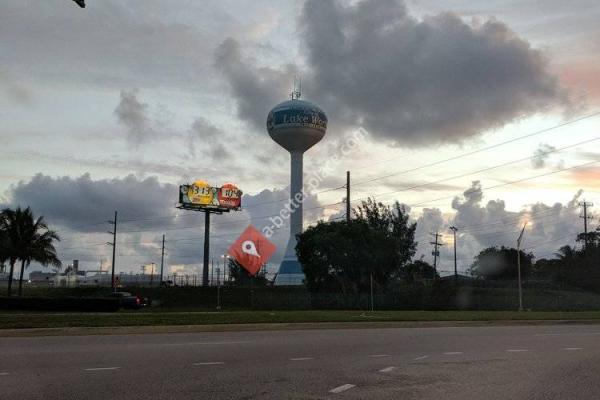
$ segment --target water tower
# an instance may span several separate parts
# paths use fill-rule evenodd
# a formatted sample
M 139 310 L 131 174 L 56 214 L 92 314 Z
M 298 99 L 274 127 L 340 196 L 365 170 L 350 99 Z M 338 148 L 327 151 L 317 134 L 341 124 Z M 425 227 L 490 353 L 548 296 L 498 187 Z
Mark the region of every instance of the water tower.
M 293 91 L 291 95 L 291 99 L 275 106 L 268 115 L 267 124 L 267 130 L 272 139 L 289 152 L 291 156 L 291 173 L 290 196 L 291 213 L 290 220 L 290 235 L 283 260 L 279 268 L 275 283 L 277 285 L 293 285 L 302 284 L 304 277 L 302 269 L 295 252 L 296 242 L 296 236 L 303 231 L 303 209 L 302 205 L 303 187 L 303 153 L 321 140 L 325 134 L 327 126 L 327 117 L 319 107 L 312 103 L 300 99 L 300 87 L 295 82 Z

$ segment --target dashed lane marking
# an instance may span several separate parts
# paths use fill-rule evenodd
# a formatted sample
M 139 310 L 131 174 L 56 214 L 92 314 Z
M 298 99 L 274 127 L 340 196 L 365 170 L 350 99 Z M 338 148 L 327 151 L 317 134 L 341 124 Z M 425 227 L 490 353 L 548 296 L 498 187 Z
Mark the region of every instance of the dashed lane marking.
M 296 358 L 291 358 L 290 361 L 303 361 L 311 360 L 315 359 L 312 357 L 298 357 Z
M 390 355 L 388 354 L 376 354 L 372 355 L 369 355 L 369 357 L 377 358 L 384 357 L 390 357 Z
M 329 392 L 335 394 L 343 392 L 350 389 L 354 388 L 357 385 L 349 384 L 345 384 L 330 390 Z
M 0 376 L 6 376 L 10 374 L 9 372 L 0 372 Z
M 442 353 L 445 355 L 459 355 L 464 353 L 455 351 L 453 352 L 448 352 Z
M 222 362 L 197 362 L 199 363 L 195 363 L 192 365 L 199 366 L 203 366 L 218 365 L 222 365 L 226 363 Z
M 422 360 L 426 358 L 428 358 L 428 356 L 426 355 L 422 356 L 412 359 L 415 361 Z
M 385 368 L 384 368 L 378 371 L 384 373 L 390 372 L 396 368 L 397 367 L 392 366 Z
M 563 349 L 566 351 L 575 351 L 582 350 L 582 348 L 574 347 L 568 347 Z
M 596 335 L 600 335 L 600 332 L 571 332 L 567 333 L 548 333 L 534 334 L 533 336 L 537 337 L 550 336 L 577 336 Z
M 222 341 L 220 342 L 195 342 L 173 343 L 166 343 L 162 345 L 167 346 L 183 346 L 204 345 L 227 345 L 242 344 L 253 343 L 249 341 Z
M 121 368 L 117 366 L 115 367 L 105 367 L 87 368 L 83 370 L 85 371 L 97 371 L 112 370 L 116 370 Z
M 506 350 L 506 352 L 527 352 L 530 350 L 524 349 L 510 349 Z

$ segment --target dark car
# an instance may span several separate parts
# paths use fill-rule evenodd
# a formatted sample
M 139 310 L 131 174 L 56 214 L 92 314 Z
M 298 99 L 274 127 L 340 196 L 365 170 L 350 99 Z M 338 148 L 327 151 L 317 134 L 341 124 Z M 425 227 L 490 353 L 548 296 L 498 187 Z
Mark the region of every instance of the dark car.
M 139 309 L 143 307 L 148 305 L 149 302 L 147 298 L 142 298 L 136 295 L 132 295 L 131 293 L 127 292 L 114 292 L 109 295 L 109 297 L 113 297 L 118 298 L 120 308 L 127 309 Z

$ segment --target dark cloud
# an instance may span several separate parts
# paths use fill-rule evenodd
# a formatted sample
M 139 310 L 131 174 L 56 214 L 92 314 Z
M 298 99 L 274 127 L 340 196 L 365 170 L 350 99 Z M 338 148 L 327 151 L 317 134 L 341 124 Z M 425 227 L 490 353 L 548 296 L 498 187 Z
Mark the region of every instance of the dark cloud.
M 232 92 L 237 102 L 237 112 L 240 117 L 252 123 L 254 127 L 262 132 L 266 129 L 266 120 L 268 113 L 272 107 L 286 99 L 286 95 L 291 89 L 291 84 L 296 69 L 290 64 L 280 70 L 267 67 L 257 67 L 254 60 L 247 58 L 242 52 L 240 44 L 233 38 L 229 38 L 219 45 L 215 53 L 215 66 L 223 73 L 229 84 Z
M 131 175 L 118 179 L 93 180 L 89 173 L 76 178 L 66 177 L 55 178 L 41 174 L 37 174 L 28 182 L 20 182 L 9 190 L 9 199 L 13 205 L 30 206 L 36 213 L 44 215 L 49 221 L 81 232 L 92 231 L 104 231 L 105 227 L 96 225 L 112 217 L 115 210 L 119 210 L 123 218 L 157 215 L 163 215 L 175 212 L 174 206 L 177 201 L 177 187 L 171 184 L 160 183 L 156 177 L 141 179 Z
M 188 148 L 191 155 L 195 157 L 196 155 L 196 145 L 200 144 L 208 151 L 205 151 L 206 155 L 217 160 L 222 160 L 230 157 L 230 153 L 223 144 L 226 134 L 220 129 L 202 117 L 198 117 L 194 121 L 188 133 Z
M 445 13 L 419 20 L 409 15 L 402 2 L 391 0 L 365 0 L 346 7 L 335 1 L 308 0 L 305 4 L 301 20 L 308 58 L 311 67 L 315 98 L 324 99 L 323 105 L 332 116 L 338 115 L 350 123 L 362 125 L 373 134 L 399 145 L 425 145 L 437 142 L 458 142 L 486 130 L 500 127 L 513 120 L 539 111 L 562 100 L 563 95 L 556 78 L 549 73 L 546 58 L 501 22 L 492 19 L 478 24 L 467 24 L 456 15 Z
M 512 121 L 548 108 L 567 104 L 567 95 L 549 70 L 545 55 L 518 36 L 503 23 L 494 19 L 468 24 L 455 14 L 444 13 L 419 20 L 410 15 L 402 2 L 393 0 L 366 0 L 347 5 L 334 1 L 309 0 L 305 4 L 299 20 L 302 43 L 301 50 L 307 61 L 308 71 L 302 71 L 308 97 L 320 104 L 329 115 L 332 127 L 362 126 L 376 137 L 398 146 L 422 146 L 441 143 L 457 143 L 491 129 L 499 128 Z M 239 43 L 229 38 L 218 49 L 216 59 L 217 68 L 223 70 L 238 104 L 238 116 L 262 127 L 268 108 L 282 99 L 290 82 L 293 66 L 278 69 L 257 67 L 254 61 L 243 56 Z
M 131 91 L 121 91 L 120 96 L 120 101 L 114 111 L 118 121 L 127 129 L 127 140 L 129 144 L 135 147 L 155 137 L 156 132 L 148 115 L 148 105 L 139 101 L 137 97 L 138 91 L 134 89 Z

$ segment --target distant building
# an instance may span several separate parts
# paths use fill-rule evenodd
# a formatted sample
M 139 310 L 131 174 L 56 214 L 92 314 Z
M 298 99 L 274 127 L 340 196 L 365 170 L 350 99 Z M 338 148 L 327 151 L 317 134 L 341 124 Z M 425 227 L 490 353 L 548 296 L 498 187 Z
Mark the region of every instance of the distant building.
M 45 284 L 49 285 L 54 284 L 54 279 L 57 274 L 56 272 L 50 272 L 34 271 L 29 273 L 29 283 L 38 284 Z

